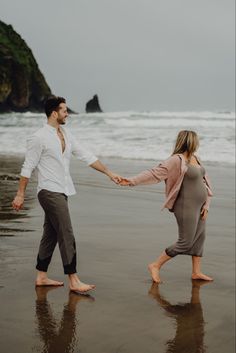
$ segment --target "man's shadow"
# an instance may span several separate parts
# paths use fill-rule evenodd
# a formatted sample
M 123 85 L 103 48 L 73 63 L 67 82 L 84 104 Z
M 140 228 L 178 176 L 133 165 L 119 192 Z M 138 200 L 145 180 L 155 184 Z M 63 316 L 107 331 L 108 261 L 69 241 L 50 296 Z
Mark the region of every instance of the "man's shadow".
M 166 353 L 202 353 L 206 352 L 206 347 L 204 344 L 204 323 L 203 312 L 200 300 L 200 287 L 209 282 L 197 280 L 192 280 L 192 287 L 191 298 L 189 302 L 181 304 L 171 304 L 161 295 L 158 284 L 153 284 L 149 291 L 149 295 L 155 299 L 164 310 L 167 316 L 175 320 L 174 325 L 176 329 L 175 337 L 166 342 L 167 350 L 166 348 Z
M 56 288 L 52 287 L 36 287 L 36 292 L 37 296 L 36 301 L 36 307 L 37 329 L 38 333 L 43 344 L 42 353 L 72 353 L 78 350 L 78 339 L 76 331 L 78 324 L 78 320 L 76 316 L 76 308 L 79 302 L 86 301 L 92 302 L 96 299 L 89 295 L 78 295 L 74 293 L 70 292 L 67 304 L 64 307 L 61 319 L 59 324 L 55 319 L 53 312 L 49 303 L 47 297 L 48 292 Z

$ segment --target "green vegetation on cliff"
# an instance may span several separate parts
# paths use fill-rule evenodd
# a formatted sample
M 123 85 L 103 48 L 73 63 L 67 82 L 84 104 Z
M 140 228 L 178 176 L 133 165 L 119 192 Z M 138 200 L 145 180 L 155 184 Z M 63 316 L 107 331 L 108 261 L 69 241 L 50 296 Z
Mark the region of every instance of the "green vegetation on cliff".
M 43 104 L 46 98 L 51 95 L 51 91 L 43 76 L 33 55 L 32 52 L 20 35 L 15 32 L 11 25 L 7 25 L 0 20 L 0 112 L 15 111 L 25 111 L 29 110 L 34 111 L 43 111 Z

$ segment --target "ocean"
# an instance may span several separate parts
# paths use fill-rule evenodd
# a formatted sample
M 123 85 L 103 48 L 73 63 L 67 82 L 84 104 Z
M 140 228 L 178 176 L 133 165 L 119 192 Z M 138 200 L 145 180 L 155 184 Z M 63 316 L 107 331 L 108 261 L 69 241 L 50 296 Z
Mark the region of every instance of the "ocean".
M 200 147 L 198 153 L 203 161 L 210 163 L 220 163 L 235 164 L 235 113 L 231 112 L 212 112 L 208 111 L 200 112 L 139 112 L 130 111 L 124 112 L 101 113 L 72 115 L 68 118 L 67 128 L 71 130 L 81 144 L 100 157 L 113 157 L 125 159 L 131 159 L 154 160 L 159 161 L 165 159 L 171 154 L 176 136 L 179 131 L 183 129 L 190 129 L 195 131 L 199 134 L 200 140 Z M 35 113 L 28 112 L 24 113 L 0 114 L 0 154 L 17 155 L 22 155 L 25 151 L 27 137 L 43 125 L 46 121 L 45 115 Z

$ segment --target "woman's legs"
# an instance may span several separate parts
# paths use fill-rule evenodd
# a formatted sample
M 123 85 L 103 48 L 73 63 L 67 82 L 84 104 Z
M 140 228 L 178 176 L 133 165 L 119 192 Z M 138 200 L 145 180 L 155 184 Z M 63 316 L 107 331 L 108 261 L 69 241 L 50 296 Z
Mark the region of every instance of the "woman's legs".
M 214 279 L 210 277 L 201 273 L 201 267 L 200 269 L 201 261 L 201 257 L 197 256 L 192 256 L 192 279 L 198 280 L 202 280 L 211 281 Z
M 155 262 L 149 264 L 148 267 L 149 270 L 151 274 L 152 278 L 152 280 L 156 283 L 160 283 L 162 282 L 160 278 L 159 272 L 161 268 L 164 264 L 165 263 L 171 259 L 173 257 L 168 256 L 164 250 L 159 257 Z
M 162 282 L 159 273 L 161 268 L 165 263 L 171 259 L 173 258 L 169 256 L 168 256 L 164 250 L 159 257 L 155 262 L 149 264 L 148 267 L 152 277 L 152 280 L 156 283 L 160 283 Z M 213 278 L 210 277 L 206 275 L 201 272 L 201 257 L 197 256 L 192 256 L 192 279 L 199 280 L 213 281 Z

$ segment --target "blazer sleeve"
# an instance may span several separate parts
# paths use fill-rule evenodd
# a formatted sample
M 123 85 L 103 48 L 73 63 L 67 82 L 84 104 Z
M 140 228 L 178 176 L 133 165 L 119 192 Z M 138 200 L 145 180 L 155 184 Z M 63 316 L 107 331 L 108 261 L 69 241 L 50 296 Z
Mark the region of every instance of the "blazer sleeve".
M 136 176 L 129 178 L 131 186 L 142 185 L 155 184 L 165 180 L 168 179 L 169 175 L 173 168 L 175 168 L 178 162 L 179 162 L 179 158 L 174 156 L 173 156 L 168 159 L 156 166 L 155 166 L 151 169 L 146 170 L 142 172 Z

